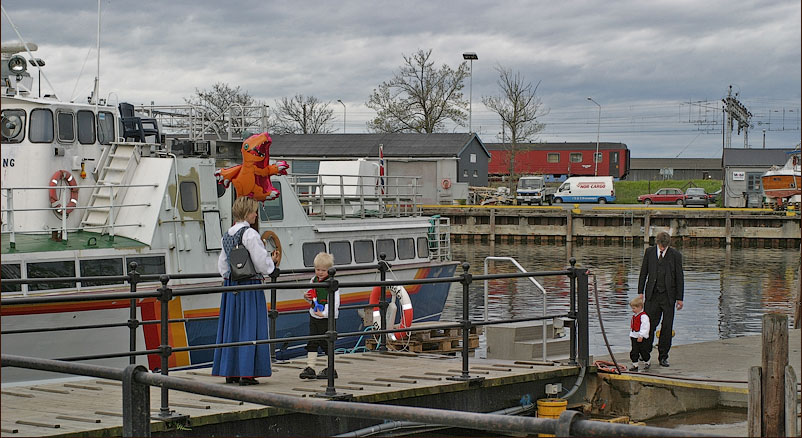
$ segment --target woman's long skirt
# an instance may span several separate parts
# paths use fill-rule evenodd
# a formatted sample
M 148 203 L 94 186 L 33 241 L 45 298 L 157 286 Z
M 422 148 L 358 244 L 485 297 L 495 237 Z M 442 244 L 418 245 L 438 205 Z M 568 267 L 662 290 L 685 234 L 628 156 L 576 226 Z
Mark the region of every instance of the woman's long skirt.
M 227 343 L 268 339 L 268 320 L 266 302 L 264 291 L 260 290 L 251 291 L 229 292 L 222 293 L 216 343 Z M 230 377 L 254 377 L 271 376 L 270 348 L 269 344 L 261 344 L 237 347 L 215 348 L 212 375 Z M 241 284 L 260 284 L 260 280 L 248 280 L 240 283 L 226 279 L 224 285 L 231 286 Z

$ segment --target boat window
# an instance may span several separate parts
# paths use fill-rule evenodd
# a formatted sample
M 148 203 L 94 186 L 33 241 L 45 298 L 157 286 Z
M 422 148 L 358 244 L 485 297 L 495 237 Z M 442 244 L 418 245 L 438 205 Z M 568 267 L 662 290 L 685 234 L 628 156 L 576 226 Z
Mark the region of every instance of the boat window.
M 93 144 L 95 141 L 95 131 L 94 114 L 92 111 L 82 110 L 77 112 L 78 141 L 82 144 Z
M 74 117 L 72 113 L 58 111 L 57 113 L 58 133 L 58 140 L 61 142 L 72 142 L 75 140 Z
M 550 163 L 559 163 L 560 161 L 560 154 L 558 153 L 548 153 L 547 156 L 547 162 Z
M 326 251 L 325 243 L 321 242 L 309 242 L 303 244 L 302 248 L 304 265 L 307 267 L 314 267 L 314 258 L 318 253 Z
M 267 200 L 260 204 L 260 219 L 263 221 L 274 221 L 283 220 L 283 207 L 281 194 L 275 199 L 271 200 Z M 274 187 L 281 193 L 281 183 L 278 181 L 271 181 Z
M 335 242 L 329 242 L 329 251 L 334 257 L 334 265 L 348 265 L 352 262 L 350 242 L 346 241 L 339 241 Z
M 198 199 L 197 186 L 194 181 L 184 181 L 180 183 L 180 197 L 182 210 L 186 212 L 193 212 L 198 210 Z
M 16 279 L 21 278 L 21 268 L 20 264 L 2 264 L 0 267 L 0 276 L 3 280 Z M 0 288 L 2 292 L 17 292 L 21 291 L 21 285 L 9 285 L 4 282 L 0 282 Z
M 12 109 L 14 110 L 2 110 L 2 141 L 5 143 L 18 143 L 24 140 L 25 132 L 25 122 L 26 114 L 24 110 Z
M 359 240 L 353 242 L 354 257 L 355 263 L 374 263 L 374 252 L 373 241 L 369 240 Z
M 386 256 L 385 261 L 392 261 L 396 259 L 395 243 L 393 239 L 378 239 L 376 242 L 377 252 L 380 256 L 383 252 Z
M 116 258 L 112 259 L 80 260 L 79 264 L 80 272 L 80 276 L 84 277 L 95 276 L 115 276 L 124 275 L 122 258 Z M 80 286 L 85 287 L 119 284 L 125 283 L 123 280 L 99 281 L 82 281 Z
M 114 118 L 113 113 L 102 111 L 97 114 L 97 135 L 99 144 L 108 145 L 114 140 Z
M 415 244 L 413 238 L 399 238 L 397 242 L 398 256 L 399 260 L 406 260 L 415 258 Z
M 427 237 L 418 237 L 417 240 L 417 245 L 418 257 L 423 258 L 429 258 L 429 243 Z
M 570 162 L 577 163 L 582 162 L 582 153 L 580 152 L 576 153 L 570 153 Z
M 53 116 L 52 112 L 47 109 L 35 109 L 30 112 L 29 135 L 30 141 L 34 143 L 51 143 L 54 139 Z
M 137 267 L 136 271 L 141 275 L 162 274 L 166 273 L 164 256 L 132 256 L 130 257 L 126 257 L 126 266 L 125 264 L 126 274 L 132 261 L 137 263 Z
M 75 263 L 73 259 L 68 261 L 39 262 L 33 263 L 27 263 L 27 278 L 31 279 L 36 278 L 75 277 Z M 53 289 L 72 288 L 76 287 L 76 282 L 72 281 L 60 282 L 34 283 L 29 284 L 29 290 L 33 291 Z

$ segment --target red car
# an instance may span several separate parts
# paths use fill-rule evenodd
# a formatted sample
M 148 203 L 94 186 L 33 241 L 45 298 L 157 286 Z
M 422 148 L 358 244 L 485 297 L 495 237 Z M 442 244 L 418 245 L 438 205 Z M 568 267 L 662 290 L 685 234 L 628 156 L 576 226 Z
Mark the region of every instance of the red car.
M 684 204 L 685 196 L 683 192 L 678 188 L 661 188 L 655 193 L 642 195 L 638 197 L 638 201 L 648 205 L 654 203 L 664 203 L 682 205 Z

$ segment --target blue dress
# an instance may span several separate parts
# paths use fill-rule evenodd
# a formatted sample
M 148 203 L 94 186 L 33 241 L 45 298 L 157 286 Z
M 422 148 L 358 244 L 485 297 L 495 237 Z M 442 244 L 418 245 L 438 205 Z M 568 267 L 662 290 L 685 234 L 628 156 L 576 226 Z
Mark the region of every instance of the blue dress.
M 227 292 L 222 294 L 216 343 L 225 343 L 268 339 L 268 320 L 266 302 L 264 291 L 260 290 L 250 290 L 237 293 Z M 230 377 L 254 377 L 271 376 L 270 344 L 261 344 L 237 347 L 215 348 L 212 375 Z M 260 280 L 250 280 L 239 282 L 226 279 L 224 285 L 231 286 L 242 284 L 260 284 Z

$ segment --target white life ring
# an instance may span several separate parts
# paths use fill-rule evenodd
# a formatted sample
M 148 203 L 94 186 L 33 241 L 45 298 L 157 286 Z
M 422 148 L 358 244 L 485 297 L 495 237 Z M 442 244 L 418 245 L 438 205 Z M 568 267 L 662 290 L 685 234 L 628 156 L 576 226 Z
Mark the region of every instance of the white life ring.
M 69 189 L 69 198 L 66 207 L 66 214 L 69 215 L 74 209 L 77 206 L 79 190 L 76 179 L 67 170 L 57 170 L 51 177 L 49 184 L 49 195 L 52 208 L 57 208 L 53 212 L 58 216 L 60 216 L 62 212 L 61 198 L 58 193 L 57 190 L 60 181 L 64 181 L 64 187 Z
M 413 319 L 413 307 L 407 290 L 402 286 L 391 286 L 386 289 L 391 294 L 391 301 L 392 313 L 388 308 L 387 317 L 387 327 L 403 329 L 411 326 Z M 392 305 L 392 295 L 400 302 L 402 311 L 399 326 L 394 327 L 395 313 L 395 309 Z M 380 300 L 381 286 L 375 286 L 371 292 L 369 304 L 378 304 Z M 373 307 L 373 325 L 375 329 L 380 329 L 380 311 L 379 307 Z M 399 332 L 388 334 L 392 340 L 403 339 L 409 336 L 411 332 Z

